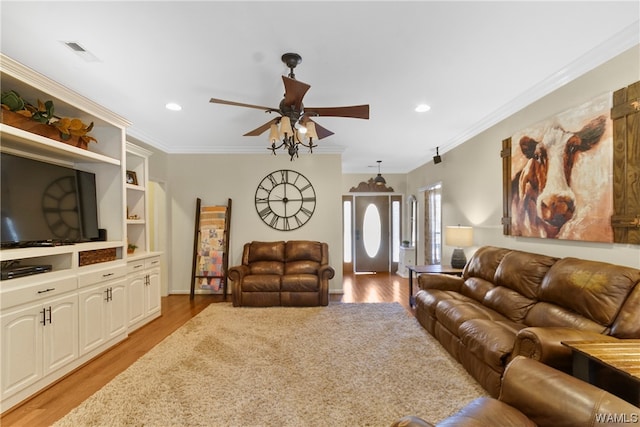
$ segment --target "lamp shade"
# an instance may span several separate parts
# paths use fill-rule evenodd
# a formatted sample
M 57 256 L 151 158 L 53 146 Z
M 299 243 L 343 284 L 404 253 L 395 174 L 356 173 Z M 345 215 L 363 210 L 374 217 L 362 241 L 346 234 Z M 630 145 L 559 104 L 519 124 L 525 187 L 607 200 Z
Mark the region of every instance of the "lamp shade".
M 278 142 L 280 138 L 278 129 L 276 124 L 275 123 L 270 126 L 269 142 L 272 143 L 276 143 Z
M 290 119 L 286 116 L 283 116 L 280 121 L 280 134 L 281 138 L 284 138 L 293 134 L 293 132 Z
M 308 121 L 305 125 L 307 130 L 306 137 L 311 140 L 317 140 L 318 138 L 317 132 L 315 127 L 315 123 Z
M 473 228 L 469 226 L 447 226 L 445 233 L 445 241 L 446 245 L 451 246 L 458 247 L 456 248 L 468 247 L 473 245 Z

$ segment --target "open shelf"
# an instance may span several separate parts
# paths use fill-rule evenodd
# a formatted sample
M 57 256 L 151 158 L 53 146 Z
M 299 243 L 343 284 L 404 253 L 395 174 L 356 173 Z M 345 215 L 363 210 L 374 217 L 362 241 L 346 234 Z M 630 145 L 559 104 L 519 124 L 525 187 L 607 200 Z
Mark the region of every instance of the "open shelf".
M 3 151 L 10 151 L 6 149 L 26 154 L 32 157 L 43 159 L 49 159 L 53 158 L 71 163 L 82 162 L 103 163 L 120 166 L 121 162 L 120 159 L 113 158 L 91 151 L 82 149 L 10 126 L 0 123 L 0 132 L 2 139 L 2 147 Z

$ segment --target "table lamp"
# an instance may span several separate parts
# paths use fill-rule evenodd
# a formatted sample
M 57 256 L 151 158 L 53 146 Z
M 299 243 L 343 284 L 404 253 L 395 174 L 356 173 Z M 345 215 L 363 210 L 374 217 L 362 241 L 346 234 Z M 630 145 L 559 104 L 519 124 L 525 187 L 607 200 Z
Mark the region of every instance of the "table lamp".
M 463 268 L 466 264 L 467 260 L 464 252 L 463 247 L 468 247 L 473 245 L 473 228 L 469 226 L 446 226 L 445 241 L 446 245 L 455 247 L 451 260 L 451 266 L 454 268 Z

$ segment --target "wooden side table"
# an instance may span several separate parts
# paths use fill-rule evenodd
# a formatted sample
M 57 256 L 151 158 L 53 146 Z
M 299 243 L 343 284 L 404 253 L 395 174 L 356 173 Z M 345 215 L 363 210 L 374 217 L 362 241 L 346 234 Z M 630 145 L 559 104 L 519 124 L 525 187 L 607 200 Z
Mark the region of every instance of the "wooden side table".
M 413 295 L 413 274 L 416 273 L 416 275 L 421 274 L 447 274 L 451 275 L 462 276 L 463 269 L 455 268 L 449 266 L 437 265 L 408 265 L 407 268 L 409 271 L 409 303 L 412 308 L 415 306 L 415 299 Z
M 607 391 L 619 397 L 636 406 L 640 406 L 640 339 L 623 339 L 615 341 L 573 341 L 561 342 L 572 350 L 573 376 Z

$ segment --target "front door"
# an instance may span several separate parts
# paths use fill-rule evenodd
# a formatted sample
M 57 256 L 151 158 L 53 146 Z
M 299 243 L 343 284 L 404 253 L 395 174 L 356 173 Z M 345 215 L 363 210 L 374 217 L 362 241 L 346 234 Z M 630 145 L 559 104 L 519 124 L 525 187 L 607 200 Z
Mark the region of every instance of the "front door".
M 354 248 L 355 250 L 354 265 L 355 272 L 391 272 L 390 245 L 390 198 L 386 195 L 378 196 L 355 196 Z

